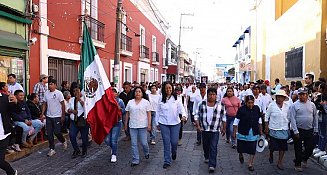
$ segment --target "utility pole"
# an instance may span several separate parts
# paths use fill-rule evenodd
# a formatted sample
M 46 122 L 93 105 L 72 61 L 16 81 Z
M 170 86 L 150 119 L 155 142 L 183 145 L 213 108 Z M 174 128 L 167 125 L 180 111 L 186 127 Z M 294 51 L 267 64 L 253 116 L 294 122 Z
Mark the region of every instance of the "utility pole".
M 119 79 L 120 79 L 119 75 L 120 71 L 120 54 L 121 36 L 121 32 L 122 12 L 122 0 L 118 0 L 117 2 L 116 17 L 116 25 L 115 42 L 115 49 L 114 66 L 114 83 L 119 87 L 120 87 L 120 83 Z
M 190 16 L 194 16 L 194 14 L 188 13 L 181 13 L 180 16 L 180 21 L 179 32 L 179 36 L 178 51 L 177 67 L 177 74 L 175 82 L 178 83 L 179 83 L 179 69 L 181 57 L 181 32 L 183 27 L 182 26 L 182 17 L 183 15 Z

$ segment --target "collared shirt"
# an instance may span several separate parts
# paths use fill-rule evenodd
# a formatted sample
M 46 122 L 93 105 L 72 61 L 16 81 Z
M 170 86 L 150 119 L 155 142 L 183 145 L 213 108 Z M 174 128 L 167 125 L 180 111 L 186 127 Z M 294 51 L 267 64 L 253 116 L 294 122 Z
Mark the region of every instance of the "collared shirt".
M 40 81 L 39 83 L 35 84 L 34 88 L 33 89 L 33 93 L 36 93 L 38 95 L 39 99 L 39 105 L 40 105 L 45 102 L 44 100 L 45 92 L 47 91 L 47 87 L 46 85 L 41 83 Z
M 260 97 L 262 101 L 262 105 L 266 107 L 266 109 L 267 109 L 269 105 L 272 101 L 272 98 L 271 97 L 267 92 L 264 96 L 261 92 L 259 95 L 259 97 Z
M 152 108 L 151 111 L 156 111 L 157 109 L 159 101 L 160 103 L 161 97 L 159 94 L 151 94 L 151 93 L 147 96 L 149 96 L 149 101 L 151 105 Z
M 265 122 L 269 122 L 269 129 L 276 130 L 288 130 L 289 128 L 289 118 L 288 114 L 289 108 L 289 103 L 285 102 L 283 104 L 282 108 L 279 107 L 275 101 L 271 103 L 268 108 L 265 117 Z
M 15 82 L 14 84 L 8 84 L 8 90 L 10 94 L 15 94 L 13 93 L 17 90 L 22 90 L 24 93 L 24 90 L 22 86 L 18 83 Z
M 293 130 L 295 134 L 299 133 L 298 128 L 305 129 L 305 130 L 314 129 L 314 132 L 318 132 L 318 117 L 317 110 L 315 104 L 308 100 L 306 101 L 308 102 L 301 102 L 298 100 L 290 107 L 289 112 L 288 114 L 291 121 L 291 127 Z
M 206 100 L 199 103 L 199 104 L 196 111 L 196 114 L 193 119 L 200 122 L 203 129 L 203 131 L 218 132 L 219 130 L 220 121 L 222 120 L 222 121 L 226 122 L 226 117 L 224 114 L 224 109 L 217 100 L 214 106 L 215 107 L 210 107 L 207 105 L 207 101 Z
M 165 103 L 160 100 L 160 102 L 159 102 L 156 114 L 156 124 L 158 125 L 159 123 L 165 125 L 176 125 L 180 123 L 181 121 L 179 117 L 179 114 L 182 114 L 182 116 L 187 117 L 186 112 L 182 103 L 182 99 L 181 98 L 177 98 L 177 101 L 172 95 Z
M 80 117 L 84 112 L 84 108 L 79 101 L 78 103 L 77 101 L 77 112 L 78 110 L 77 116 Z M 74 102 L 75 104 L 74 100 L 75 102 L 75 97 L 72 97 L 69 101 L 70 108 L 73 110 L 75 110 L 74 107 Z M 75 115 L 73 114 L 74 113 L 70 114 L 70 119 L 73 120 L 74 120 Z
M 199 95 L 195 92 L 193 92 L 195 93 L 191 92 L 188 94 L 190 102 L 194 102 L 196 98 L 197 95 Z
M 200 102 L 201 103 L 203 101 L 207 100 L 207 95 L 206 93 L 204 97 L 203 98 L 201 94 L 198 94 L 195 98 L 195 100 L 193 106 L 193 113 L 191 114 L 195 115 L 196 114 L 196 110 Z

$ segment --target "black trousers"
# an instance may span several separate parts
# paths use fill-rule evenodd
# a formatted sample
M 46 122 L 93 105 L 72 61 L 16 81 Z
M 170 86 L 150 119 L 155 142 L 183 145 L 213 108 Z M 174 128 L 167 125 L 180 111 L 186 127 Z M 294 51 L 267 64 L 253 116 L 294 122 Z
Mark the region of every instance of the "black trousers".
M 50 149 L 55 149 L 54 138 L 54 134 L 62 144 L 63 143 L 65 142 L 65 139 L 62 134 L 61 129 L 61 117 L 52 118 L 48 117 L 46 119 L 46 128 L 48 136 L 49 146 Z
M 184 122 L 182 120 L 181 122 L 179 134 L 179 139 L 182 139 L 183 132 L 183 128 Z
M 303 161 L 307 161 L 312 154 L 315 145 L 314 140 L 313 129 L 308 130 L 300 129 L 299 127 L 299 139 L 293 138 L 294 142 L 295 158 L 295 162 L 294 160 L 295 166 L 301 166 L 301 162 Z M 304 148 L 305 150 L 302 149 L 302 140 L 304 143 Z
M 1 140 L 0 141 L 0 168 L 4 170 L 5 171 L 7 175 L 14 175 L 15 173 L 14 169 L 11 166 L 6 160 L 5 162 L 5 157 L 6 149 L 9 143 L 10 138 L 9 137 L 8 135 L 5 139 Z

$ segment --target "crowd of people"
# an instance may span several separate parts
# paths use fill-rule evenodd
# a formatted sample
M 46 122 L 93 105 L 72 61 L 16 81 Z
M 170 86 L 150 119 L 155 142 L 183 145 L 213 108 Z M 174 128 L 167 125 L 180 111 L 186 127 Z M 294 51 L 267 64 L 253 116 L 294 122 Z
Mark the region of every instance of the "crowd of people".
M 144 82 L 124 82 L 121 90 L 112 85 L 112 90 L 121 111 L 118 122 L 111 130 L 103 142 L 111 148 L 111 162 L 115 163 L 119 158 L 117 154 L 119 137 L 123 129 L 126 137 L 122 141 L 131 141 L 131 167 L 140 165 L 140 156 L 137 142 L 141 142 L 144 159 L 150 159 L 149 144 L 155 145 L 158 139 L 157 130 L 159 130 L 163 141 L 163 168 L 168 169 L 177 157 L 178 146 L 182 145 L 183 127 L 190 118 L 190 122 L 197 130 L 196 145 L 202 145 L 205 162 L 208 166 L 209 172 L 214 172 L 217 164 L 217 153 L 219 137 L 225 137 L 226 142 L 239 153 L 239 163 L 244 164 L 244 154 L 249 154 L 248 171 L 254 171 L 254 160 L 259 137 L 265 137 L 269 142 L 269 149 L 270 153 L 267 161 L 274 164 L 274 152 L 278 151 L 279 155 L 277 165 L 278 169 L 283 170 L 283 159 L 290 143 L 294 143 L 294 170 L 301 172 L 307 165 L 307 161 L 310 156 L 319 157 L 327 161 L 326 145 L 327 111 L 327 86 L 324 77 L 314 82 L 314 75 L 306 74 L 304 87 L 301 81 L 292 82 L 288 85 L 282 85 L 277 77 L 273 88 L 268 80 L 261 80 L 244 84 L 234 83 L 188 83 L 174 84 L 168 81 L 162 84 L 157 82 L 150 83 Z M 63 149 L 67 149 L 68 143 L 62 133 L 68 133 L 73 149 L 72 158 L 87 155 L 87 148 L 91 139 L 89 135 L 90 129 L 84 115 L 84 98 L 77 82 L 71 82 L 63 81 L 59 89 L 55 79 L 42 74 L 38 83 L 34 85 L 33 92 L 27 95 L 27 102 L 25 92 L 21 85 L 16 82 L 15 74 L 8 74 L 8 82 L 0 82 L 0 98 L 2 125 L 0 125 L 0 167 L 11 175 L 17 173 L 4 159 L 4 152 L 21 151 L 20 147 L 31 148 L 40 132 L 44 133 L 49 141 L 49 158 L 55 154 L 54 135 L 62 143 Z M 82 144 L 82 151 L 80 151 L 77 141 L 78 132 L 80 133 Z

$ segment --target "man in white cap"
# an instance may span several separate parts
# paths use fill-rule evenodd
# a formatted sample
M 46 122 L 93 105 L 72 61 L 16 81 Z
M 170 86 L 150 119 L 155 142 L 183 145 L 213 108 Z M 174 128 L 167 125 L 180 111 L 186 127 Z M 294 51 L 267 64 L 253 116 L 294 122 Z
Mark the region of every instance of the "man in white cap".
M 44 97 L 46 90 L 47 92 L 47 88 L 46 84 L 48 83 L 48 76 L 44 74 L 41 74 L 40 77 L 40 81 L 36 84 L 35 84 L 33 89 L 33 93 L 36 93 L 38 95 L 39 99 L 39 104 L 41 107 L 44 102 Z

